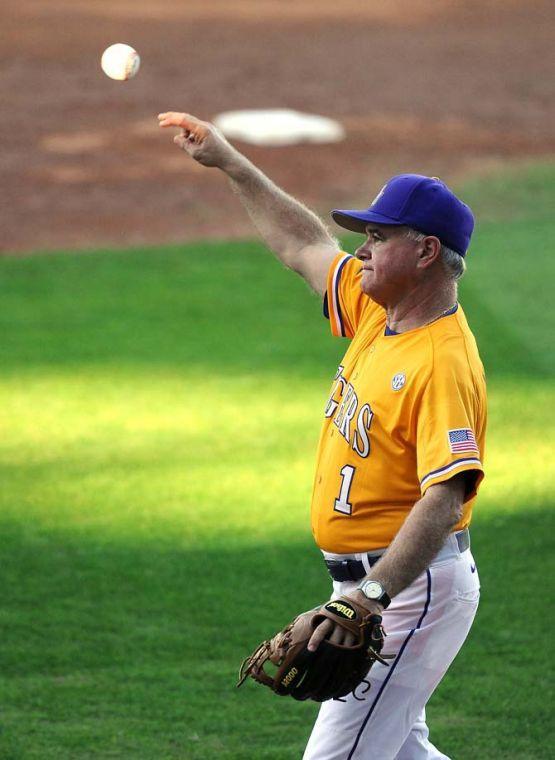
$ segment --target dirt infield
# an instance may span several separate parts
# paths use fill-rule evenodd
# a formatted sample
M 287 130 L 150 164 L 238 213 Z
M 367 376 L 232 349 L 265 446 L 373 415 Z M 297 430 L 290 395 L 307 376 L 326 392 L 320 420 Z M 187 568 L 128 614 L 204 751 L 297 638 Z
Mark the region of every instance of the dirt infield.
M 187 110 L 204 118 L 235 108 L 290 107 L 339 119 L 347 127 L 348 141 L 337 145 L 264 148 L 240 147 L 279 183 L 324 214 L 333 206 L 365 204 L 387 177 L 399 171 L 417 171 L 456 180 L 469 171 L 486 170 L 508 160 L 551 155 L 555 152 L 552 46 L 555 6 L 549 2 L 498 0 L 342 0 L 204 0 L 48 0 L 4 0 L 1 12 L 0 72 L 2 153 L 1 251 L 5 252 L 182 241 L 203 237 L 252 236 L 250 224 L 219 173 L 198 167 L 175 148 L 168 133 L 157 130 L 156 113 L 166 110 Z M 144 63 L 137 79 L 127 83 L 110 82 L 98 68 L 102 49 L 118 40 L 137 47 Z

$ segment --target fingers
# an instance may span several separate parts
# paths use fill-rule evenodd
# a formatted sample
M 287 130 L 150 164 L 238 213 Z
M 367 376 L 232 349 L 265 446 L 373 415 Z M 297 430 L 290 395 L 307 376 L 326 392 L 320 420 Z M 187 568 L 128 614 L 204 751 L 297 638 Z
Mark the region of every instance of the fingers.
M 316 651 L 321 642 L 330 632 L 334 626 L 330 620 L 325 620 L 317 626 L 312 635 L 307 646 L 309 651 Z
M 351 632 L 347 631 L 341 627 L 333 624 L 329 619 L 319 624 L 316 628 L 308 643 L 307 647 L 309 651 L 315 651 L 323 640 L 327 638 L 331 643 L 348 647 L 354 645 L 355 641 L 355 637 Z
M 158 115 L 159 127 L 179 127 L 190 133 L 194 134 L 197 140 L 203 139 L 208 133 L 209 129 L 209 124 L 200 120 L 189 114 L 177 112 L 166 112 Z
M 330 642 L 338 645 L 347 646 L 352 646 L 355 641 L 355 637 L 351 632 L 347 631 L 339 626 L 335 626 L 335 627 L 332 633 L 328 638 Z
M 188 114 L 179 112 L 165 112 L 158 114 L 159 126 L 167 127 L 171 126 L 180 127 L 186 127 L 186 123 L 194 123 L 199 121 Z
M 166 112 L 158 115 L 159 127 L 180 127 L 182 131 L 181 134 L 174 137 L 174 142 L 181 148 L 185 150 L 192 147 L 202 145 L 210 133 L 210 124 L 203 122 L 188 114 L 177 112 Z
M 185 149 L 185 147 L 188 141 L 188 139 L 185 135 L 185 133 L 181 133 L 181 134 L 174 136 L 173 140 L 175 144 L 179 146 L 181 149 Z
M 348 632 L 347 631 L 346 636 L 344 643 L 345 646 L 353 646 L 356 644 L 357 640 L 353 633 Z

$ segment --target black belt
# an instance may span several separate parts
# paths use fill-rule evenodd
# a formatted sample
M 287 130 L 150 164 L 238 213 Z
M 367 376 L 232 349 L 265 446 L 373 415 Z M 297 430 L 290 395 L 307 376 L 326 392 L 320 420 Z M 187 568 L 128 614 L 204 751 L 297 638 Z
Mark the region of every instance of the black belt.
M 350 559 L 344 560 L 324 560 L 331 577 L 335 581 L 358 581 L 367 575 L 367 570 L 362 560 Z M 367 560 L 371 568 L 381 557 L 381 556 L 367 555 Z
M 339 582 L 348 581 L 359 581 L 367 575 L 367 570 L 362 560 L 353 559 L 339 560 L 326 559 L 325 563 L 332 579 Z M 461 554 L 468 549 L 470 545 L 470 538 L 468 528 L 455 534 L 459 551 Z M 377 563 L 382 556 L 370 553 L 365 556 L 370 567 Z

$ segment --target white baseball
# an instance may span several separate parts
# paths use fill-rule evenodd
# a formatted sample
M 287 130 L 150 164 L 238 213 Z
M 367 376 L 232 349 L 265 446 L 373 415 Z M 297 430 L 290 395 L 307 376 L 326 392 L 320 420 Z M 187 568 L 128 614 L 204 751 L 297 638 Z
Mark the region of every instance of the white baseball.
M 107 76 L 113 79 L 122 81 L 130 79 L 136 75 L 140 66 L 140 57 L 136 50 L 127 44 L 121 43 L 117 43 L 110 46 L 103 52 L 101 60 L 101 68 Z

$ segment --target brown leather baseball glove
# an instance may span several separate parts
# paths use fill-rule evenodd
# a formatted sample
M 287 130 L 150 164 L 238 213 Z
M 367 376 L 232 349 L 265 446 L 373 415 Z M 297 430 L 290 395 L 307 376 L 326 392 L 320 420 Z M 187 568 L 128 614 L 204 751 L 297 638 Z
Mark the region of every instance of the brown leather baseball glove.
M 288 695 L 299 700 L 311 699 L 318 702 L 346 696 L 365 680 L 370 668 L 376 660 L 387 666 L 390 655 L 381 655 L 385 634 L 381 625 L 382 619 L 380 615 L 372 613 L 349 598 L 339 597 L 308 613 L 303 613 L 271 639 L 260 644 L 254 652 L 244 660 L 241 666 L 237 686 L 241 685 L 249 675 L 256 681 L 269 687 L 278 695 Z M 307 645 L 316 627 L 327 618 L 355 635 L 355 643 L 351 646 L 338 645 L 324 639 L 313 653 L 308 650 Z M 275 672 L 270 675 L 265 668 L 269 661 Z

